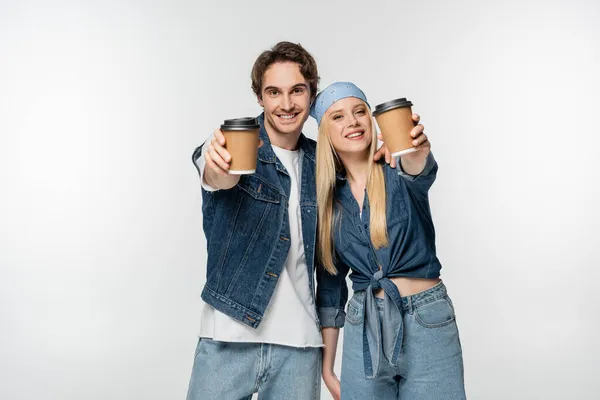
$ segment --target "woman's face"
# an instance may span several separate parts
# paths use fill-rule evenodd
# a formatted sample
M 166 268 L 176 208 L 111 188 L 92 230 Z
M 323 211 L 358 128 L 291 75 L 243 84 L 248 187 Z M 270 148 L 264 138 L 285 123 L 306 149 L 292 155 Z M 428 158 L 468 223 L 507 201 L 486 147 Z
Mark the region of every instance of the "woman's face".
M 354 154 L 368 152 L 372 139 L 372 120 L 367 106 L 362 100 L 352 97 L 348 97 L 340 100 L 334 103 L 326 112 L 321 122 L 327 124 L 327 130 L 334 150 L 338 153 Z

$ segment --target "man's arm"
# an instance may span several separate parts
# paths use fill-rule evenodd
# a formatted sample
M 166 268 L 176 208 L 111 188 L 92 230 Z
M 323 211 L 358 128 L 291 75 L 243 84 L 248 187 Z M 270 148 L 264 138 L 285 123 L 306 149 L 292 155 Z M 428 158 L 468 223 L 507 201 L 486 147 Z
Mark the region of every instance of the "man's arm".
M 202 188 L 208 192 L 213 192 L 219 190 L 213 187 L 212 187 L 205 182 L 204 178 L 205 164 L 206 166 L 205 158 L 206 150 L 208 146 L 210 139 L 207 139 L 201 146 L 197 147 L 193 153 L 192 157 L 192 161 L 196 168 L 200 178 Z

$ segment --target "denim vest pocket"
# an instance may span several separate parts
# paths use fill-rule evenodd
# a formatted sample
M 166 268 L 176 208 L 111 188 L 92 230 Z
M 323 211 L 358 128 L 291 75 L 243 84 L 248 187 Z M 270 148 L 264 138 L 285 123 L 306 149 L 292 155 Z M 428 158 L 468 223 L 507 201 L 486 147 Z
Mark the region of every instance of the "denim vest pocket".
M 347 308 L 346 314 L 346 318 L 347 322 L 353 325 L 358 325 L 362 323 L 364 319 L 364 299 L 365 299 L 364 295 L 360 295 L 355 294 L 349 302 Z
M 281 195 L 277 189 L 270 184 L 265 182 L 256 176 L 254 175 L 243 175 L 238 184 L 238 187 L 247 193 L 255 199 L 273 203 L 279 203 Z
M 267 182 L 258 172 L 254 174 L 242 176 L 234 190 L 215 192 L 213 225 L 207 239 L 209 246 L 207 273 L 207 285 L 218 294 L 245 305 L 249 304 L 255 292 L 265 266 L 279 236 L 280 227 L 282 194 L 276 186 Z M 255 261 L 257 254 L 264 254 L 260 262 Z M 253 286 L 247 286 L 250 278 Z
M 455 312 L 447 297 L 446 296 L 429 303 L 427 303 L 417 307 L 414 312 L 416 321 L 422 326 L 426 328 L 438 328 L 451 324 L 455 319 Z

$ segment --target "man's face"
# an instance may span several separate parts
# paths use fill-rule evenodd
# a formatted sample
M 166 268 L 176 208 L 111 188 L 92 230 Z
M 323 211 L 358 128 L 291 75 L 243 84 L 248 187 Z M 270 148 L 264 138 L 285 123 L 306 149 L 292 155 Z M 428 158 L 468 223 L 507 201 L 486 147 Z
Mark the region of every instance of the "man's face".
M 262 97 L 258 99 L 260 105 L 264 108 L 265 120 L 265 127 L 270 134 L 285 135 L 300 134 L 304 124 L 309 115 L 311 95 L 308 83 L 303 76 L 297 63 L 289 62 L 278 62 L 271 65 L 264 73 L 261 93 Z

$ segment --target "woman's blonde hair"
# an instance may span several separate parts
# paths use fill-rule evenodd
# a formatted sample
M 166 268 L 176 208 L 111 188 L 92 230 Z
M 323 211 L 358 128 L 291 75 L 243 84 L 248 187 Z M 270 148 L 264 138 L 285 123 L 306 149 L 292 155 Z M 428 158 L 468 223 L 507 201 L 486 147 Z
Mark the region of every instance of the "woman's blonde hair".
M 339 221 L 339 213 L 334 210 L 334 194 L 336 182 L 336 174 L 344 170 L 344 166 L 334 149 L 330 139 L 327 121 L 322 121 L 319 127 L 317 142 L 316 183 L 318 213 L 317 256 L 324 268 L 333 275 L 338 274 L 334 263 L 333 232 Z M 383 168 L 381 164 L 372 161 L 369 165 L 367 180 L 367 192 L 370 208 L 370 239 L 376 249 L 387 246 L 388 242 L 386 215 L 386 195 Z M 372 116 L 368 109 L 372 139 L 369 154 L 369 160 L 372 160 L 377 148 L 377 139 Z

